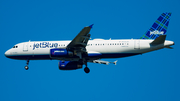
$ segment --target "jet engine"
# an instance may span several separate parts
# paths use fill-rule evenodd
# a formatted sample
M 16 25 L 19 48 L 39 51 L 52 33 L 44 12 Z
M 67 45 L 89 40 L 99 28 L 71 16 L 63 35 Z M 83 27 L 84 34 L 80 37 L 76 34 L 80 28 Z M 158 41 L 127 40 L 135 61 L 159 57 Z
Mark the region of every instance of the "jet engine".
M 81 66 L 80 63 L 77 61 L 59 61 L 59 64 L 58 65 L 60 70 L 73 70 L 77 69 L 82 68 L 82 64 Z

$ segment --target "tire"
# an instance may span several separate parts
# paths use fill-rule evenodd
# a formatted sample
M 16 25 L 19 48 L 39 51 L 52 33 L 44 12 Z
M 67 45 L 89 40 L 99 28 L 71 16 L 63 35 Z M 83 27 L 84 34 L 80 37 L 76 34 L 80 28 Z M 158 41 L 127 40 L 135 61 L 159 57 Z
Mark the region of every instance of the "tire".
M 87 67 L 84 68 L 85 73 L 89 73 L 90 71 L 91 70 Z

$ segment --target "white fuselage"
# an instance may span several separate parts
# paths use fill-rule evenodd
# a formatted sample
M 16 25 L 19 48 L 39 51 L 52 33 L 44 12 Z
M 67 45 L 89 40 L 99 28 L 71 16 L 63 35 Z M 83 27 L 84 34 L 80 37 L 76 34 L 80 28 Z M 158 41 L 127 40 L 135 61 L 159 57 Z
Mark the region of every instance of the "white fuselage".
M 130 56 L 144 53 L 167 47 L 175 44 L 174 43 L 173 41 L 167 41 L 167 40 L 162 44 L 157 45 L 153 46 L 149 44 L 154 40 L 135 39 L 131 39 L 127 40 L 123 39 L 119 40 L 110 40 L 96 39 L 94 40 L 89 40 L 87 45 L 86 48 L 86 49 L 88 53 L 89 59 L 94 58 L 92 59 L 107 58 L 117 58 Z M 5 56 L 13 59 L 30 60 L 50 59 L 67 60 L 73 60 L 73 58 L 60 57 L 58 58 L 52 58 L 50 55 L 50 49 L 57 48 L 66 48 L 66 46 L 72 41 L 28 41 L 30 42 L 25 42 L 17 44 L 12 48 L 5 52 Z

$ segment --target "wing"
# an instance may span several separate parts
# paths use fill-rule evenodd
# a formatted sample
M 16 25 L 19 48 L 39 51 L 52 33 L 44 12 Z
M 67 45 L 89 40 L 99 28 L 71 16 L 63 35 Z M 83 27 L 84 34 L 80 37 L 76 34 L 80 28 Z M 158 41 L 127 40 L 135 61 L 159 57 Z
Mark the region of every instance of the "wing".
M 67 45 L 67 48 L 68 50 L 72 50 L 83 52 L 81 51 L 86 52 L 86 49 L 85 48 L 90 38 L 90 34 L 89 33 L 93 25 L 93 24 L 89 26 L 83 28 L 77 36 Z

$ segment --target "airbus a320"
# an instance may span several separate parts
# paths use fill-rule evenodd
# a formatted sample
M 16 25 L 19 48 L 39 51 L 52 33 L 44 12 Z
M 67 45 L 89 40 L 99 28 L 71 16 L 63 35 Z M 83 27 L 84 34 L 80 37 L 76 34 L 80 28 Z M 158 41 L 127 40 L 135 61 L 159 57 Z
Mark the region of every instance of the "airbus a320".
M 149 29 L 147 30 L 143 36 L 138 39 L 108 39 L 110 40 L 98 39 L 90 40 L 90 36 L 91 36 L 89 33 L 93 26 L 93 24 L 89 26 L 83 28 L 75 38 L 71 41 L 32 41 L 19 43 L 15 45 L 10 49 L 5 52 L 5 56 L 12 59 L 25 60 L 27 61 L 25 68 L 27 70 L 29 69 L 28 65 L 30 60 L 59 60 L 58 66 L 60 70 L 72 70 L 79 69 L 83 68 L 83 65 L 85 65 L 84 71 L 89 74 L 90 70 L 88 67 L 88 62 L 103 64 L 107 65 L 111 63 L 116 65 L 117 61 L 112 62 L 106 61 L 101 60 L 101 59 L 112 58 L 120 58 L 125 57 L 132 56 L 149 52 L 164 48 L 168 48 L 171 49 L 173 48 L 169 46 L 175 45 L 173 41 L 165 40 L 166 38 L 166 34 L 171 14 L 172 13 L 162 13 Z

